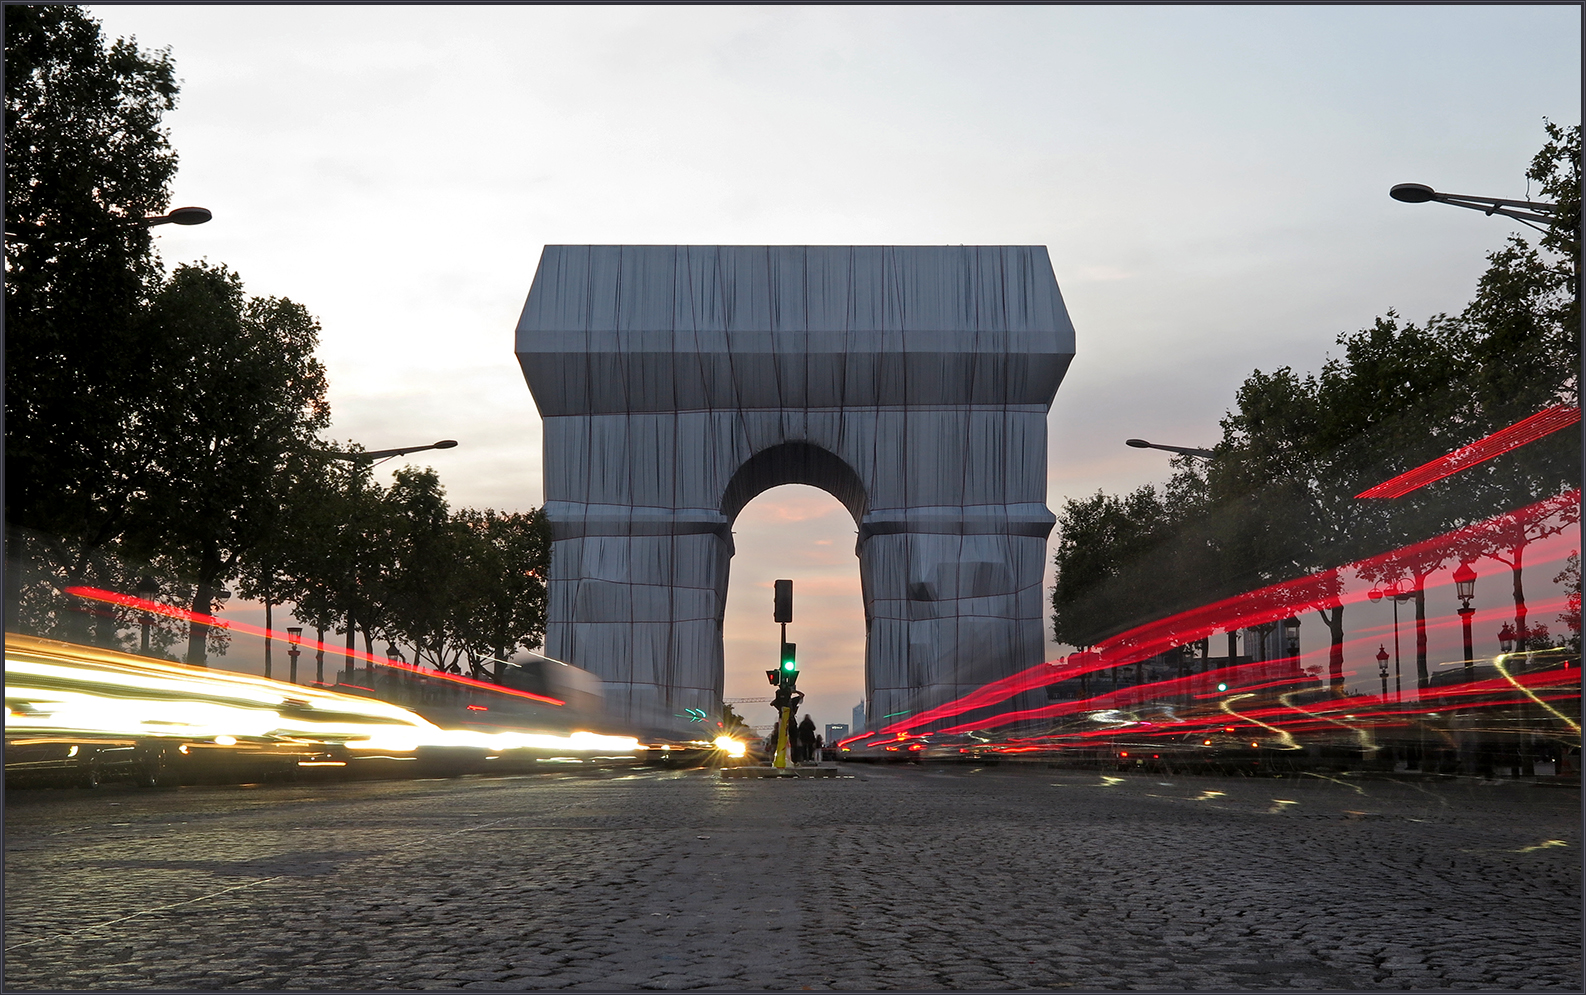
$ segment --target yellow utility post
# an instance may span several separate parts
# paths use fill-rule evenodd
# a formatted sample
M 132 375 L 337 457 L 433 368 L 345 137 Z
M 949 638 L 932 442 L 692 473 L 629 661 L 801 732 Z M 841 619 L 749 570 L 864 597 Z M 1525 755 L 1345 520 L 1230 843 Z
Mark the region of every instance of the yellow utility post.
M 786 627 L 792 620 L 792 580 L 776 580 L 775 585 L 774 620 L 781 625 L 781 646 L 779 670 L 767 673 L 779 690 L 773 702 L 779 713 L 778 735 L 773 757 L 773 767 L 785 769 L 789 766 L 789 753 L 792 719 L 797 703 L 795 686 L 797 677 L 796 646 L 786 640 Z

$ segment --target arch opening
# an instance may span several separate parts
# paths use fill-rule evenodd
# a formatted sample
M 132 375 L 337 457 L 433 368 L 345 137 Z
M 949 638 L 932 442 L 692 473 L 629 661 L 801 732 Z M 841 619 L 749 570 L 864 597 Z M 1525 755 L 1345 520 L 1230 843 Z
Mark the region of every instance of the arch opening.
M 780 629 L 772 619 L 772 587 L 777 578 L 794 580 L 794 620 L 788 627 L 788 639 L 798 644 L 799 687 L 807 696 L 801 713 L 810 715 L 823 735 L 827 723 L 850 724 L 855 704 L 864 701 L 867 633 L 859 558 L 853 555 L 854 528 L 843 505 L 824 490 L 807 485 L 782 485 L 761 493 L 744 508 L 734 523 L 733 540 L 735 548 L 724 604 L 723 651 L 723 693 L 742 702 L 733 706 L 764 734 L 776 717 L 767 701 L 741 701 L 771 696 L 764 672 L 777 664 Z
M 857 526 L 868 511 L 869 497 L 863 481 L 848 463 L 825 448 L 806 441 L 791 441 L 769 447 L 753 455 L 738 468 L 727 484 L 719 510 L 730 524 L 749 502 L 771 488 L 788 484 L 802 484 L 823 490 L 835 497 L 852 515 Z

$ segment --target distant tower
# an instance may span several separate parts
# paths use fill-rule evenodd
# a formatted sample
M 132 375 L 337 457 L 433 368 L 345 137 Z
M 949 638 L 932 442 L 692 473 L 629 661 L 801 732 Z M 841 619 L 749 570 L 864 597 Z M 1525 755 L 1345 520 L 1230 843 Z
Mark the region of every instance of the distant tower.
M 856 735 L 866 730 L 865 717 L 865 702 L 861 701 L 854 706 L 852 713 L 851 735 Z

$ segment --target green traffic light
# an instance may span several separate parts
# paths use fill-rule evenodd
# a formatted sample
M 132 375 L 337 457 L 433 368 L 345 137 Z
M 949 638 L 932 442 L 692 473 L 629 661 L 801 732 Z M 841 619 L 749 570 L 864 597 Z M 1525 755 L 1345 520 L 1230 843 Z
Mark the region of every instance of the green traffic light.
M 781 663 L 781 667 L 784 673 L 795 673 L 797 669 L 796 660 L 796 644 L 792 643 L 784 643 L 782 647 Z

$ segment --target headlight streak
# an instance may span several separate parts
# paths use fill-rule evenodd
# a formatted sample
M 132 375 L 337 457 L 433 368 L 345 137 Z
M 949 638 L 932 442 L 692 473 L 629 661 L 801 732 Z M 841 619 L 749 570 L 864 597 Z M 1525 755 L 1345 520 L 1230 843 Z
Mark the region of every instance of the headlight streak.
M 1494 659 L 1494 666 L 1508 683 L 1512 685 L 1528 698 L 1562 721 L 1578 735 L 1582 732 L 1580 724 L 1557 710 L 1539 697 L 1528 688 L 1516 680 L 1507 668 L 1506 664 L 1510 654 L 1503 654 Z
M 1568 847 L 1567 841 L 1555 839 L 1548 839 L 1537 845 L 1517 849 L 1508 852 L 1519 853 L 1528 853 L 1555 847 Z
M 1363 726 L 1357 726 L 1310 712 L 1292 703 L 1293 692 L 1286 694 L 1281 694 L 1277 697 L 1283 705 L 1309 717 L 1330 723 L 1350 731 L 1358 738 L 1364 751 L 1374 751 L 1378 748 L 1370 737 L 1369 731 Z M 1353 714 L 1345 717 L 1353 719 Z
M 7 634 L 5 692 L 8 701 L 30 703 L 26 709 L 7 708 L 7 735 L 48 733 L 180 740 L 185 753 L 189 745 L 237 746 L 241 742 L 339 745 L 360 753 L 403 754 L 426 748 L 469 748 L 497 754 L 514 749 L 632 756 L 639 749 L 636 738 L 575 731 L 567 735 L 528 732 L 443 729 L 399 705 L 313 687 L 286 685 L 261 678 L 170 663 Z

